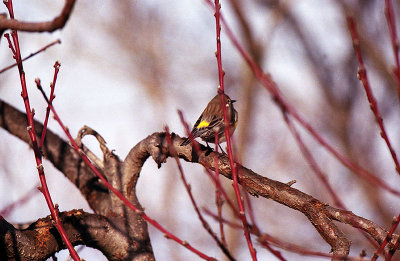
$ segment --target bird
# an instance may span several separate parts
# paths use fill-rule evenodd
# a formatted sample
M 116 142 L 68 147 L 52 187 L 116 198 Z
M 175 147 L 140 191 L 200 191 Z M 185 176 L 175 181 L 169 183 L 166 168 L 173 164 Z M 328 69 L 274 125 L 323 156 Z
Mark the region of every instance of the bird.
M 190 143 L 195 139 L 199 137 L 208 144 L 209 143 L 215 143 L 215 133 L 218 133 L 218 137 L 219 143 L 226 142 L 225 131 L 225 126 L 223 110 L 221 106 L 221 98 L 218 93 L 208 104 L 196 122 L 191 132 L 191 135 L 182 142 L 180 146 L 184 146 Z M 222 94 L 224 98 L 227 111 L 227 116 L 229 123 L 229 134 L 232 135 L 236 128 L 238 120 L 238 113 L 234 108 L 233 104 L 237 100 L 232 100 L 228 95 Z

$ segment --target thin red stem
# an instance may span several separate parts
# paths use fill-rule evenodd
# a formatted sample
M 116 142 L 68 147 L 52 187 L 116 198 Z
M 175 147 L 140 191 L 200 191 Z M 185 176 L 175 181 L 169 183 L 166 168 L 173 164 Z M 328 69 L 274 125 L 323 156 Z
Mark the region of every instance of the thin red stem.
M 218 70 L 219 83 L 219 87 L 218 92 L 220 93 L 224 93 L 224 82 L 223 80 L 224 76 L 224 72 L 222 66 L 222 58 L 221 60 L 222 55 L 221 50 L 222 50 L 221 45 L 221 41 L 220 34 L 221 30 L 220 19 L 220 13 L 221 5 L 219 2 L 219 0 L 215 0 L 215 14 L 214 14 L 216 21 L 216 32 L 217 38 L 216 36 L 217 49 L 216 53 Z
M 222 216 L 222 212 L 223 200 L 221 196 L 221 192 L 216 186 L 216 193 L 215 191 L 217 209 L 218 211 L 218 217 L 221 218 L 218 223 L 219 223 L 219 227 L 222 243 L 227 247 L 227 243 L 225 238 L 224 227 L 222 220 L 221 222 Z M 215 132 L 215 161 L 214 159 L 215 165 L 215 179 L 219 181 L 219 170 L 218 163 L 219 161 L 218 156 L 218 152 L 219 136 L 217 132 Z
M 233 228 L 240 229 L 242 229 L 242 226 L 238 224 L 228 221 L 219 217 L 207 209 L 205 209 L 204 212 L 220 222 L 222 222 L 228 225 Z M 269 243 L 266 239 L 262 240 L 261 242 L 260 238 L 258 241 L 280 260 L 282 261 L 286 261 L 286 260 L 279 251 L 272 248 Z M 252 233 L 258 236 L 262 236 L 265 234 L 261 234 L 261 232 L 256 228 L 251 230 Z M 279 245 L 276 246 L 280 247 Z M 250 226 L 250 224 L 247 225 Z
M 384 125 L 383 120 L 380 114 L 377 102 L 373 94 L 371 87 L 369 83 L 367 72 L 363 59 L 359 43 L 358 34 L 355 22 L 353 18 L 349 16 L 347 19 L 348 26 L 351 36 L 353 42 L 353 46 L 356 53 L 359 64 L 358 77 L 362 83 L 363 86 L 366 93 L 367 98 L 370 104 L 371 111 L 372 111 L 378 124 L 381 131 L 380 133 L 388 148 L 392 157 L 397 172 L 400 176 L 400 165 L 395 151 L 391 144 Z
M 266 244 L 271 244 L 282 249 L 295 253 L 302 255 L 311 256 L 315 256 L 328 258 L 332 258 L 332 254 L 329 254 L 321 252 L 314 251 L 294 244 L 283 241 L 266 233 L 256 230 L 252 229 L 251 232 L 259 237 L 258 242 L 267 248 Z M 241 229 L 241 225 L 222 219 L 221 221 L 225 224 L 233 228 L 237 229 Z M 211 217 L 216 220 L 220 218 L 218 216 L 207 209 L 205 209 L 204 212 Z M 280 260 L 287 260 L 281 255 L 280 251 L 272 249 L 276 257 Z M 358 261 L 362 260 L 358 257 L 350 257 L 346 256 L 346 260 L 351 260 Z
M 390 241 L 394 232 L 398 226 L 400 221 L 400 214 L 396 217 L 395 217 L 392 223 L 392 225 L 387 235 L 377 251 L 376 251 L 371 259 L 371 261 L 373 261 L 377 260 L 378 256 L 383 252 L 384 248 Z M 390 253 L 386 256 L 385 261 L 389 261 L 391 259 L 392 255 Z M 396 249 L 398 248 L 394 248 L 392 249 Z
M 46 180 L 43 166 L 42 161 L 42 156 L 40 152 L 36 137 L 33 118 L 34 116 L 34 112 L 35 111 L 31 110 L 26 84 L 25 73 L 23 69 L 19 43 L 17 31 L 12 31 L 11 34 L 13 42 L 12 44 L 10 37 L 6 36 L 10 47 L 13 53 L 13 56 L 16 61 L 18 68 L 22 90 L 21 93 L 24 103 L 28 121 L 28 132 L 31 140 L 38 172 L 41 185 L 41 191 L 44 196 L 52 217 L 55 226 L 60 234 L 61 237 L 68 249 L 72 258 L 76 261 L 81 260 L 68 238 L 62 224 L 59 219 L 58 212 L 53 203 L 48 188 Z M 9 0 L 4 2 L 8 10 L 11 18 L 14 19 L 14 16 L 12 4 L 12 0 Z M 15 48 L 11 48 L 12 45 Z
M 188 194 L 195 211 L 199 219 L 206 231 L 207 231 L 217 244 L 225 255 L 226 255 L 229 260 L 235 260 L 229 251 L 226 247 L 226 244 L 225 244 L 219 240 L 219 239 L 208 223 L 204 218 L 197 204 L 191 191 L 191 187 L 188 183 L 184 174 L 182 166 L 178 158 L 175 153 L 172 153 L 176 156 L 174 156 L 180 175 L 182 181 Z M 173 146 L 171 136 L 169 133 L 169 128 L 165 127 L 167 141 L 172 150 Z
M 296 109 L 287 102 L 280 93 L 279 90 L 269 75 L 264 73 L 261 69 L 239 42 L 222 15 L 220 15 L 221 22 L 225 29 L 226 34 L 253 72 L 257 79 L 272 96 L 277 105 L 282 109 L 282 113 L 288 113 L 302 126 L 308 131 L 315 140 L 345 166 L 356 174 L 363 178 L 370 183 L 378 186 L 395 195 L 400 197 L 400 191 L 397 190 L 391 187 L 383 181 L 375 176 L 370 172 L 368 170 L 353 162 L 341 154 L 320 135 L 297 111 Z M 205 0 L 214 10 L 215 7 L 211 0 Z
M 2 216 L 6 216 L 15 209 L 15 208 L 24 204 L 32 198 L 39 192 L 37 186 L 35 186 L 30 190 L 21 198 L 14 202 L 6 206 L 1 210 L 0 211 L 0 215 Z
M 399 47 L 399 40 L 397 36 L 397 31 L 396 27 L 395 14 L 393 9 L 393 5 L 391 0 L 385 0 L 385 12 L 389 29 L 393 52 L 395 61 L 395 65 L 394 72 L 397 82 L 398 91 L 399 99 L 400 101 L 400 68 Z
M 249 194 L 244 191 L 241 193 L 243 193 L 245 202 L 248 207 L 248 211 L 247 212 L 249 216 L 251 223 L 253 227 L 257 227 L 258 230 L 258 228 L 255 217 L 252 204 L 250 198 Z M 243 188 L 242 189 L 243 191 Z
M 12 19 L 14 19 L 14 15 L 13 8 L 12 0 L 8 1 L 8 0 L 7 1 L 3 1 L 3 2 L 6 6 L 9 12 L 11 20 Z
M 152 225 L 159 230 L 164 233 L 165 237 L 173 240 L 191 251 L 196 254 L 200 257 L 206 260 L 215 260 L 215 259 L 206 255 L 200 251 L 193 247 L 186 241 L 182 240 L 170 232 L 153 219 L 146 215 L 143 211 L 139 209 L 130 202 L 121 192 L 116 189 L 110 184 L 108 182 L 91 162 L 88 158 L 75 142 L 70 133 L 59 117 L 53 105 L 52 105 L 42 89 L 40 89 L 43 96 L 50 108 L 53 114 L 55 119 L 63 130 L 67 137 L 70 142 L 71 146 L 81 155 L 81 157 L 87 165 L 93 172 L 102 182 L 105 186 L 119 198 L 123 201 L 126 206 L 134 211 L 141 214 L 141 215 L 148 223 Z
M 23 62 L 42 52 L 49 48 L 50 47 L 56 44 L 60 44 L 62 40 L 58 39 L 54 41 L 38 50 L 39 51 L 34 52 L 22 59 L 22 63 Z M 16 64 L 18 63 L 14 63 L 14 64 L 8 66 L 0 70 L 0 74 L 18 65 Z
M 59 70 L 60 66 L 61 66 L 59 62 L 57 60 L 54 65 L 55 70 L 53 78 L 53 82 L 50 85 L 51 90 L 50 92 L 50 96 L 49 101 L 51 105 L 55 97 L 54 93 L 57 77 Z M 50 108 L 48 105 L 46 109 L 46 114 L 45 119 L 43 125 L 43 129 L 41 139 L 39 145 L 39 149 L 41 149 L 43 145 L 46 134 L 47 126 L 50 113 Z M 37 86 L 41 85 L 40 84 L 40 80 L 38 78 L 36 81 Z
M 391 251 L 389 251 L 388 255 L 386 257 L 385 261 L 390 261 L 392 257 L 396 251 L 399 247 L 400 243 L 400 237 L 398 237 L 395 243 L 394 243 Z M 396 218 L 399 220 L 399 217 Z
M 216 53 L 218 69 L 219 81 L 219 85 L 218 92 L 221 98 L 221 106 L 223 110 L 225 126 L 225 134 L 227 146 L 227 150 L 232 173 L 233 185 L 236 197 L 240 212 L 239 211 L 239 216 L 242 222 L 243 226 L 244 233 L 251 256 L 253 260 L 257 260 L 256 251 L 252 243 L 250 233 L 247 224 L 247 219 L 245 214 L 245 210 L 243 200 L 240 192 L 237 171 L 236 166 L 234 163 L 231 143 L 229 131 L 230 127 L 230 122 L 228 119 L 227 110 L 225 105 L 226 103 L 224 94 L 224 83 L 223 78 L 224 74 L 222 66 L 221 43 L 221 38 L 220 33 L 221 29 L 220 22 L 220 12 L 221 6 L 219 0 L 215 0 L 215 8 L 216 30 L 216 35 L 217 49 Z
M 230 199 L 226 192 L 222 186 L 219 179 L 216 179 L 216 176 L 212 174 L 212 173 L 208 168 L 204 168 L 206 172 L 210 178 L 214 183 L 216 187 L 222 194 L 224 198 L 230 207 L 235 215 L 239 216 L 239 210 Z M 184 126 L 186 132 L 189 136 L 190 130 L 184 118 L 183 115 L 182 111 L 178 110 L 178 113 L 181 121 Z M 199 144 L 192 140 L 192 145 L 198 155 L 200 153 L 200 149 Z
M 297 142 L 300 149 L 306 160 L 308 161 L 311 168 L 316 175 L 317 177 L 325 187 L 332 198 L 335 205 L 343 209 L 346 209 L 344 204 L 331 186 L 325 174 L 318 165 L 316 161 L 304 143 L 298 131 L 291 120 L 290 119 L 286 113 L 284 116 L 285 121 L 288 126 L 290 131 L 295 138 L 296 142 Z

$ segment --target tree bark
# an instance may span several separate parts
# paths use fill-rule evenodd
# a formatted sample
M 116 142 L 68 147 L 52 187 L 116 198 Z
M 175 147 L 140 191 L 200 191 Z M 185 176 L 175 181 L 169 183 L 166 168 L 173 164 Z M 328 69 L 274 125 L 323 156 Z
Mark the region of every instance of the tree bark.
M 91 214 L 78 210 L 60 213 L 71 241 L 75 245 L 83 244 L 98 249 L 111 260 L 154 260 L 146 223 L 140 214 L 130 210 L 117 198 L 105 188 L 91 172 L 71 146 L 48 129 L 43 151 L 44 156 L 72 182 L 77 186 L 95 213 Z M 286 184 L 261 176 L 236 162 L 239 182 L 247 192 L 254 196 L 268 198 L 304 214 L 325 241 L 331 246 L 334 260 L 343 260 L 348 255 L 351 243 L 347 237 L 332 221 L 337 221 L 362 230 L 380 245 L 387 235 L 386 231 L 371 221 L 355 215 L 351 212 L 332 207 Z M 199 144 L 201 150 L 197 153 L 190 145 L 180 146 L 183 140 L 177 134 L 171 133 L 172 146 L 168 145 L 165 132 L 151 134 L 132 148 L 123 162 L 109 150 L 104 148 L 105 144 L 99 139 L 104 155 L 102 163 L 99 168 L 109 182 L 140 209 L 142 209 L 136 195 L 136 185 L 144 162 L 151 156 L 159 167 L 170 157 L 177 156 L 184 160 L 202 165 L 214 171 L 215 152 Z M 65 247 L 52 226 L 50 217 L 34 222 L 27 230 L 16 229 L 2 218 L 0 222 L 0 246 L 3 246 L 1 260 L 12 260 L 25 259 L 24 253 L 30 253 L 31 260 L 40 260 L 39 253 L 47 257 Z M 29 144 L 29 139 L 26 129 L 26 116 L 4 102 L 0 102 L 0 127 Z M 230 165 L 226 154 L 219 154 L 218 171 L 227 178 L 232 179 Z M 399 236 L 395 233 L 386 247 L 386 251 L 394 251 L 393 246 Z M 35 244 L 47 245 L 48 241 L 49 249 L 40 251 Z M 85 134 L 97 135 L 92 129 L 84 128 Z M 36 122 L 36 131 L 41 134 L 42 125 Z M 263 236 L 261 231 L 251 231 L 258 236 Z M 83 145 L 82 150 L 89 152 Z M 47 234 L 39 233 L 43 229 Z M 31 245 L 36 247 L 27 249 Z M 78 139 L 80 144 L 81 135 Z

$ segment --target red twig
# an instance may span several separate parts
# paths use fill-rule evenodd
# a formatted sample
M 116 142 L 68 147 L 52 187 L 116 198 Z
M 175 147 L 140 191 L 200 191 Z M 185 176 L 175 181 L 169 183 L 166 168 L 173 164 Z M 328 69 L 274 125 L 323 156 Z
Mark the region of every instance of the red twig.
M 10 15 L 10 18 L 13 19 L 14 19 L 14 14 L 13 9 L 12 0 L 10 1 L 4 1 L 2 2 L 6 5 L 6 9 L 7 8 Z
M 40 53 L 44 51 L 50 47 L 56 44 L 61 44 L 61 40 L 60 39 L 56 39 L 58 40 L 54 41 L 47 45 L 43 47 L 37 51 L 33 53 L 32 53 L 26 57 L 22 59 L 22 63 L 23 62 Z M 18 65 L 16 64 L 18 63 L 14 63 L 14 64 L 8 66 L 0 70 L 0 74 Z
M 38 186 L 35 186 L 29 191 L 21 198 L 14 202 L 13 202 L 5 207 L 1 210 L 0 211 L 0 216 L 6 216 L 15 209 L 15 208 L 24 204 L 28 201 L 34 196 L 38 193 Z
M 222 222 L 230 226 L 230 227 L 238 229 L 242 229 L 242 226 L 238 224 L 231 222 L 221 218 L 213 213 L 207 209 L 204 209 L 204 212 L 220 222 Z M 267 248 L 270 252 L 276 256 L 279 260 L 284 261 L 286 260 L 279 251 L 276 250 L 271 247 L 267 241 L 268 240 L 263 240 L 262 245 Z M 260 231 L 255 227 L 248 224 L 249 227 L 253 227 L 251 229 L 251 233 L 252 233 L 259 236 L 262 235 Z
M 332 258 L 332 254 L 329 254 L 317 251 L 310 250 L 309 248 L 305 248 L 301 246 L 287 242 L 281 240 L 277 238 L 266 233 L 264 233 L 252 227 L 250 232 L 255 235 L 259 236 L 258 242 L 264 246 L 271 244 L 277 247 L 285 250 L 291 252 L 306 256 L 315 256 L 327 258 Z M 242 227 L 241 225 L 224 219 L 220 220 L 225 224 L 233 228 L 237 229 L 241 229 Z M 216 220 L 220 219 L 218 216 L 207 209 L 204 209 L 204 212 L 211 217 Z M 276 254 L 275 256 L 280 260 L 286 260 L 279 251 L 272 249 Z M 364 259 L 357 257 L 352 257 L 346 256 L 346 260 L 353 261 L 359 261 Z
M 215 54 L 217 59 L 218 72 L 219 82 L 219 87 L 218 92 L 220 93 L 224 93 L 224 82 L 223 80 L 224 76 L 224 72 L 222 68 L 222 62 L 221 55 L 222 57 L 221 50 L 221 41 L 220 34 L 221 30 L 220 19 L 220 13 L 221 5 L 219 2 L 219 0 L 215 0 L 215 14 L 214 14 L 216 21 L 216 36 L 217 34 L 216 40 L 217 46 L 217 50 Z M 225 104 L 225 103 L 226 102 L 222 103 Z
M 27 91 L 25 75 L 23 68 L 19 44 L 17 31 L 12 31 L 11 33 L 12 39 L 12 43 L 8 34 L 5 35 L 8 41 L 10 47 L 13 53 L 13 56 L 17 63 L 20 79 L 22 89 L 21 93 L 24 103 L 28 121 L 28 132 L 31 140 L 38 172 L 41 185 L 41 191 L 44 196 L 52 217 L 55 226 L 60 234 L 61 237 L 68 249 L 72 258 L 76 261 L 79 261 L 80 259 L 68 238 L 58 216 L 58 209 L 54 205 L 48 189 L 43 166 L 42 162 L 42 158 L 37 141 L 33 118 L 34 116 L 34 112 L 30 106 L 29 99 Z M 9 12 L 11 19 L 14 19 L 14 15 L 13 11 L 12 0 L 9 0 L 4 2 Z
M 142 211 L 135 206 L 119 191 L 112 186 L 93 165 L 89 159 L 79 147 L 74 140 L 71 135 L 68 129 L 63 123 L 56 112 L 54 106 L 50 102 L 43 90 L 44 89 L 40 89 L 43 96 L 51 110 L 54 116 L 54 118 L 59 124 L 68 138 L 72 147 L 78 152 L 84 161 L 87 165 L 93 172 L 103 183 L 103 184 L 119 198 L 123 201 L 125 205 L 134 211 L 141 214 L 141 215 L 148 223 L 152 225 L 159 230 L 164 233 L 165 237 L 173 240 L 178 243 L 182 245 L 200 257 L 206 260 L 216 260 L 208 256 L 203 253 L 190 245 L 187 241 L 182 240 L 173 234 L 163 227 L 156 221 L 148 216 Z
M 311 153 L 306 146 L 301 138 L 299 133 L 293 123 L 289 118 L 288 115 L 284 115 L 284 119 L 290 130 L 292 134 L 295 138 L 299 146 L 299 147 L 307 161 L 309 162 L 310 166 L 313 171 L 317 176 L 325 187 L 332 198 L 335 205 L 343 209 L 347 209 L 344 204 L 331 186 L 324 172 L 320 168 Z M 362 234 L 362 235 L 368 239 L 373 246 L 375 242 L 370 238 L 370 236 L 361 230 L 359 230 Z
M 256 223 L 255 217 L 253 209 L 250 198 L 249 194 L 244 191 L 243 193 L 245 201 L 246 205 L 247 203 L 248 209 L 247 213 L 249 214 L 250 220 L 253 225 L 253 227 L 258 227 Z
M 224 217 L 219 217 L 219 215 L 215 214 L 208 209 L 207 208 L 203 208 L 204 213 L 205 213 L 216 220 L 217 221 L 221 222 L 230 226 L 237 229 L 242 229 L 242 224 L 238 223 L 234 223 L 233 221 L 229 221 L 223 218 Z
M 225 190 L 222 187 L 219 181 L 220 180 L 215 177 L 217 176 L 213 176 L 209 169 L 205 168 L 207 169 L 205 169 L 211 179 L 214 181 L 218 191 L 222 192 L 222 194 L 227 201 L 229 205 L 232 209 L 234 214 L 238 216 L 240 219 L 241 215 L 241 214 L 237 208 L 236 208 L 228 197 Z M 179 116 L 187 134 L 190 134 L 190 130 L 188 126 L 188 125 L 184 119 L 182 112 L 179 109 L 178 112 Z M 199 153 L 200 149 L 197 143 L 192 140 L 193 148 Z M 223 220 L 220 214 L 219 214 L 217 219 L 219 222 L 223 222 Z M 275 253 L 275 250 L 271 249 L 271 252 L 279 258 L 280 255 L 277 253 Z M 245 225 L 248 230 L 249 224 L 248 224 L 246 219 L 246 223 Z M 217 174 L 218 168 L 218 164 L 215 168 Z M 241 228 L 243 229 L 243 221 L 242 224 Z M 218 147 L 218 143 L 216 143 L 216 147 Z M 217 160 L 214 162 L 218 162 Z M 218 151 L 217 148 L 216 151 Z M 225 105 L 225 100 L 224 103 Z M 223 108 L 225 107 L 224 105 Z
M 375 261 L 384 249 L 384 248 L 390 241 L 394 232 L 398 226 L 400 221 L 400 213 L 398 216 L 393 219 L 392 225 L 387 235 L 377 251 L 376 251 L 371 259 L 371 261 Z M 385 260 L 387 261 L 391 260 L 391 258 L 393 253 L 389 253 L 386 257 Z M 395 248 L 391 248 L 393 249 L 397 249 L 397 247 Z
M 53 82 L 50 85 L 51 90 L 49 102 L 50 102 L 51 105 L 55 97 L 54 93 L 56 81 L 60 66 L 61 66 L 59 62 L 57 60 L 54 65 L 55 70 L 53 78 Z M 43 145 L 44 140 L 46 135 L 47 125 L 50 112 L 50 108 L 48 105 L 46 109 L 46 114 L 45 119 L 43 125 L 43 129 L 41 139 L 39 145 L 39 149 L 41 149 Z M 40 87 L 40 79 L 36 79 L 35 81 L 38 87 L 39 85 Z M 40 89 L 42 89 L 41 86 Z
M 224 84 L 223 79 L 224 73 L 222 67 L 221 48 L 220 33 L 221 29 L 220 22 L 220 12 L 221 6 L 219 0 L 215 0 L 215 8 L 216 30 L 217 50 L 216 54 L 218 67 L 219 79 L 219 85 L 218 92 L 221 97 L 221 106 L 223 110 L 225 126 L 225 134 L 227 146 L 227 150 L 232 173 L 233 182 L 233 186 L 235 193 L 240 212 L 239 211 L 239 216 L 243 224 L 244 233 L 251 256 L 253 260 L 257 260 L 256 251 L 252 243 L 250 234 L 249 230 L 247 226 L 247 218 L 246 218 L 244 205 L 240 191 L 238 179 L 236 166 L 234 163 L 232 150 L 229 131 L 230 120 L 228 118 L 226 106 L 225 96 L 223 95 L 224 91 Z
M 218 156 L 218 152 L 219 136 L 217 132 L 215 132 L 215 160 L 214 158 L 215 166 L 215 179 L 219 181 L 219 170 L 218 163 L 219 161 Z M 221 197 L 221 192 L 216 185 L 216 190 L 215 194 L 216 198 L 216 202 L 218 213 L 218 217 L 222 219 L 222 212 L 223 200 Z M 222 243 L 227 247 L 227 243 L 225 237 L 223 221 L 219 220 L 219 226 L 221 238 Z
M 353 42 L 353 46 L 356 53 L 359 64 L 358 77 L 362 83 L 367 96 L 367 98 L 370 104 L 370 107 L 373 113 L 381 131 L 381 136 L 384 140 L 389 150 L 395 165 L 396 171 L 400 176 L 400 167 L 398 159 L 396 153 L 393 148 L 390 141 L 383 123 L 383 120 L 379 112 L 378 105 L 371 88 L 369 82 L 365 65 L 363 59 L 359 43 L 358 34 L 355 22 L 352 17 L 348 16 L 347 21 L 348 26 L 351 36 Z
M 284 114 L 284 118 L 287 125 L 290 131 L 294 137 L 301 151 L 305 158 L 309 163 L 311 168 L 316 175 L 317 177 L 325 187 L 332 198 L 335 205 L 343 209 L 346 209 L 343 203 L 334 190 L 331 186 L 325 174 L 318 165 L 316 161 L 304 143 L 299 133 L 287 114 Z
M 205 168 L 206 172 L 210 178 L 214 183 L 217 189 L 221 192 L 229 206 L 230 206 L 232 210 L 235 215 L 239 216 L 239 210 L 230 199 L 221 184 L 219 180 L 220 179 L 216 179 L 216 176 L 212 174 L 212 172 L 207 168 Z M 183 116 L 182 111 L 178 110 L 178 114 L 188 136 L 190 134 L 190 130 Z M 196 152 L 196 153 L 200 153 L 200 149 L 199 144 L 192 140 L 192 145 Z
M 249 66 L 260 83 L 264 86 L 266 90 L 270 92 L 275 102 L 281 109 L 283 113 L 288 113 L 315 138 L 316 141 L 336 158 L 340 162 L 356 174 L 372 184 L 376 185 L 397 196 L 400 196 L 400 191 L 397 190 L 391 187 L 383 181 L 375 176 L 364 168 L 351 161 L 341 154 L 320 135 L 297 111 L 296 109 L 287 102 L 280 93 L 279 90 L 269 75 L 264 73 L 261 69 L 239 42 L 222 15 L 220 15 L 221 22 L 224 26 L 227 36 Z M 211 0 L 205 0 L 214 10 L 215 7 Z
M 385 12 L 389 29 L 390 33 L 391 40 L 393 52 L 395 60 L 395 65 L 394 72 L 397 82 L 398 91 L 399 99 L 400 101 L 400 69 L 399 48 L 399 40 L 397 37 L 397 32 L 396 28 L 395 15 L 393 9 L 392 1 L 390 0 L 385 0 Z
M 173 153 L 181 178 L 192 204 L 197 215 L 204 228 L 216 242 L 217 244 L 229 260 L 235 260 L 229 251 L 226 247 L 226 244 L 222 243 L 217 236 L 203 216 L 199 209 L 197 204 L 191 191 L 191 187 L 188 183 L 184 174 L 182 166 L 178 158 L 175 153 Z M 171 137 L 169 133 L 169 128 L 165 126 L 166 138 L 168 143 L 171 148 L 173 148 Z
M 286 242 L 282 241 L 277 238 L 270 235 L 263 233 L 259 239 L 259 241 L 263 246 L 265 241 L 267 241 L 278 247 L 297 254 L 309 256 L 315 256 L 328 258 L 332 258 L 332 254 L 322 253 L 324 252 L 313 251 L 308 248 L 301 247 L 301 246 Z M 346 260 L 362 260 L 358 258 L 351 258 L 346 256 Z
M 391 251 L 390 250 L 387 256 L 386 255 L 386 260 L 384 261 L 390 261 L 395 252 L 399 247 L 400 243 L 400 236 L 396 241 Z M 399 221 L 399 216 L 398 219 Z

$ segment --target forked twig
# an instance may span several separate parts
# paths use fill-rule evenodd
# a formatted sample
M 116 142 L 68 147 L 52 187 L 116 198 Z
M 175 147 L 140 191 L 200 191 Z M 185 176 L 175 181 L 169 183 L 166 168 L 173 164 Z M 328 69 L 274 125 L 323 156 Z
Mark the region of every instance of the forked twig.
M 34 124 L 34 110 L 30 106 L 26 83 L 25 73 L 23 67 L 19 43 L 17 31 L 12 31 L 11 33 L 12 41 L 10 38 L 9 34 L 5 34 L 10 48 L 13 54 L 13 57 L 16 61 L 18 68 L 22 90 L 21 94 L 24 104 L 28 122 L 28 132 L 32 143 L 36 164 L 41 185 L 40 190 L 43 194 L 51 214 L 55 226 L 68 249 L 72 258 L 76 261 L 80 260 L 78 255 L 67 236 L 59 217 L 58 212 L 58 205 L 54 205 L 48 188 L 43 165 L 42 162 L 42 157 L 37 140 Z M 4 2 L 9 12 L 11 19 L 14 19 L 14 12 L 12 2 L 12 0 L 4 1 Z
M 286 101 L 273 81 L 270 75 L 264 73 L 260 67 L 243 47 L 238 40 L 221 14 L 220 16 L 221 22 L 224 26 L 226 34 L 251 69 L 258 80 L 272 96 L 277 105 L 281 108 L 282 113 L 289 113 L 308 133 L 323 147 L 345 166 L 356 174 L 363 178 L 370 183 L 376 185 L 397 196 L 400 197 L 400 191 L 393 188 L 379 178 L 374 175 L 369 171 L 361 166 L 353 162 L 347 158 L 338 151 L 319 134 L 298 112 L 291 104 Z M 205 0 L 208 5 L 213 9 L 215 8 L 211 0 Z
M 197 204 L 191 191 L 191 187 L 188 183 L 184 174 L 182 166 L 178 158 L 175 153 L 173 153 L 181 178 L 182 181 L 189 196 L 191 202 L 198 217 L 204 228 L 210 235 L 214 240 L 228 259 L 233 261 L 235 259 L 227 248 L 225 244 L 220 240 L 219 239 L 216 234 L 208 223 L 204 218 Z M 165 127 L 166 137 L 167 137 L 167 141 L 172 150 L 173 146 L 170 133 L 168 127 Z
M 92 171 L 110 191 L 116 195 L 119 199 L 123 201 L 126 206 L 137 213 L 141 215 L 142 218 L 159 230 L 164 233 L 165 237 L 173 240 L 191 251 L 196 254 L 200 257 L 206 260 L 216 260 L 213 258 L 208 256 L 202 252 L 192 246 L 186 241 L 182 240 L 170 232 L 155 220 L 151 218 L 143 211 L 139 209 L 133 204 L 118 190 L 111 185 L 107 180 L 96 168 L 89 159 L 79 147 L 75 141 L 72 137 L 67 127 L 63 123 L 55 110 L 54 106 L 50 102 L 48 98 L 43 91 L 41 91 L 44 98 L 51 110 L 53 114 L 55 119 L 63 130 L 67 137 L 71 145 L 80 155 L 83 160 Z

